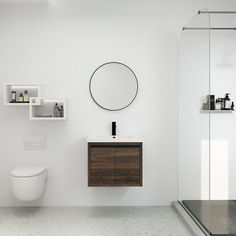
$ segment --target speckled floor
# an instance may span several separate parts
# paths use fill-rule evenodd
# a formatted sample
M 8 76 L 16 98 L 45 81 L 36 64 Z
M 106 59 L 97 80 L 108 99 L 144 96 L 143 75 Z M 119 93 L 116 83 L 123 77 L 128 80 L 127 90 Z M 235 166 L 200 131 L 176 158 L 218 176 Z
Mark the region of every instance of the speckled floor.
M 51 208 L 47 208 L 0 208 L 0 236 L 83 236 L 166 236 L 192 236 L 191 232 L 189 229 L 172 207 L 83 207 L 73 207 Z

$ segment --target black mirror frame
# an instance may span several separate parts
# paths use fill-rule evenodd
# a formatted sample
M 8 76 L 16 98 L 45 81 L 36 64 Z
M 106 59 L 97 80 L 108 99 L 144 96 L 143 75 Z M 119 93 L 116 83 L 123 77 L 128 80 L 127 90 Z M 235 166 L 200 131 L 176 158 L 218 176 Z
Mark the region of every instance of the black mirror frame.
M 108 111 L 120 111 L 125 109 L 131 105 L 133 103 L 137 96 L 139 89 L 139 85 L 137 77 L 133 70 L 128 66 L 126 64 L 118 62 L 108 62 L 106 63 L 105 63 L 99 66 L 93 73 L 90 79 L 89 86 L 89 88 L 90 94 L 94 102 L 101 108 Z M 108 65 L 111 64 L 117 64 L 122 65 L 129 69 L 131 71 L 135 78 L 137 86 L 137 89 L 134 97 L 131 102 L 127 105 L 119 109 L 111 109 L 104 107 L 97 102 L 92 93 L 91 87 L 92 81 L 93 78 L 95 74 L 100 68 L 104 66 Z

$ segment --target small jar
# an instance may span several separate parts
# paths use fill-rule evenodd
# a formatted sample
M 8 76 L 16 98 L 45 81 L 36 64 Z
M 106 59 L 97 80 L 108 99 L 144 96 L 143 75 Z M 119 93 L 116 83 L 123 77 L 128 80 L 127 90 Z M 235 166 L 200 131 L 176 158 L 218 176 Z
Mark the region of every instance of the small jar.
M 19 100 L 19 102 L 24 102 L 24 98 L 23 93 L 20 93 Z
M 28 90 L 24 90 L 24 99 L 23 97 L 24 101 L 25 102 L 29 102 L 29 97 Z

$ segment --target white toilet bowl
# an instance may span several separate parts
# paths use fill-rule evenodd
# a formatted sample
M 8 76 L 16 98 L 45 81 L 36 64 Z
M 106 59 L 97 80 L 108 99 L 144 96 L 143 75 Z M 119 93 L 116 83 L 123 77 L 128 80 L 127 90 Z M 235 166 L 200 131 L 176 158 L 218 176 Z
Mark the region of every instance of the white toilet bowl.
M 46 182 L 48 175 L 47 169 L 44 167 L 18 167 L 11 171 L 12 190 L 14 197 L 19 200 L 24 201 L 32 201 L 36 200 L 40 198 L 44 191 L 46 186 Z

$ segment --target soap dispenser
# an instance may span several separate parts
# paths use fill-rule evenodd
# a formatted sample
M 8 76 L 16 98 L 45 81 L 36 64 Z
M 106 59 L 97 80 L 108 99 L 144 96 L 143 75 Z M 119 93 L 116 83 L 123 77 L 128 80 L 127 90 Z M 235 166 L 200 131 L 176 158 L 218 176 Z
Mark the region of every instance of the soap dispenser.
M 231 102 L 229 97 L 230 93 L 226 93 L 225 98 L 225 110 L 230 110 L 231 108 Z

